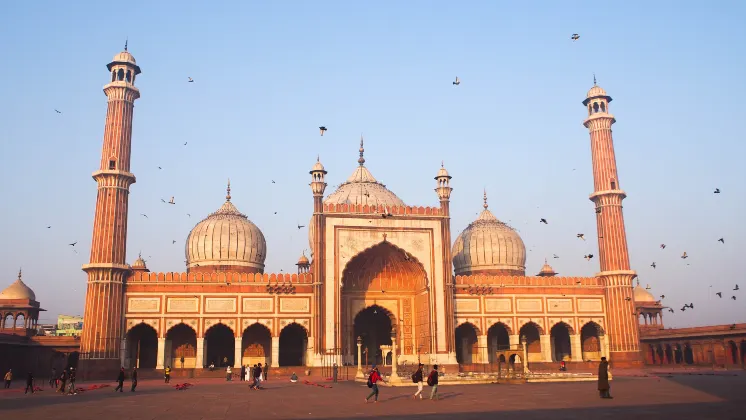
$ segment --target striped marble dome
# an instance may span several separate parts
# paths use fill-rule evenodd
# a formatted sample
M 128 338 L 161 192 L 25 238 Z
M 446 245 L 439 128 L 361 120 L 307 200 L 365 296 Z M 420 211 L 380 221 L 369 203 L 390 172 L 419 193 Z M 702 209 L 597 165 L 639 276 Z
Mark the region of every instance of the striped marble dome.
M 260 229 L 235 207 L 231 201 L 229 184 L 225 203 L 219 209 L 197 224 L 190 233 L 187 239 L 185 251 L 188 271 L 196 271 L 200 272 L 219 271 L 259 273 L 263 273 L 266 254 L 266 241 Z
M 456 275 L 484 274 L 525 276 L 526 249 L 522 239 L 514 229 L 497 219 L 488 209 L 486 193 L 484 199 L 484 209 L 476 220 L 469 225 L 456 239 L 452 247 L 453 263 Z

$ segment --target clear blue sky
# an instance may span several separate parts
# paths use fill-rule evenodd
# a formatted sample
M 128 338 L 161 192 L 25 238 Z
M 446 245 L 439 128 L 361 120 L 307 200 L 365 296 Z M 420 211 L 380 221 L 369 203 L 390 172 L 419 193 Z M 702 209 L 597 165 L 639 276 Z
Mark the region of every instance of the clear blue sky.
M 143 72 L 136 82 L 142 93 L 135 110 L 132 167 L 138 182 L 131 188 L 128 251 L 129 262 L 141 251 L 154 271 L 184 271 L 184 242 L 192 226 L 223 203 L 226 178 L 231 177 L 233 202 L 263 230 L 268 242 L 267 272 L 289 271 L 307 244 L 307 232 L 294 226 L 307 223 L 313 210 L 308 171 L 319 153 L 332 186 L 346 178 L 355 169 L 360 133 L 365 134 L 367 167 L 409 205 L 437 205 L 434 178 L 442 159 L 453 177 L 452 222 L 454 238 L 481 210 L 482 188 L 487 189 L 493 214 L 518 228 L 528 248 L 527 272 L 537 273 L 546 256 L 561 275 L 591 276 L 598 271 L 597 261 L 585 262 L 584 253 L 597 253 L 589 144 L 582 103 L 595 75 L 613 99 L 614 132 L 621 187 L 626 190 L 625 213 L 632 264 L 642 281 L 678 311 L 663 317 L 669 327 L 746 321 L 746 293 L 736 301 L 715 298 L 714 290 L 730 297 L 735 282 L 746 288 L 742 254 L 746 247 L 744 154 L 746 8 L 743 2 L 534 2 L 517 6 L 504 2 L 327 2 L 140 2 L 10 2 L 0 16 L 0 152 L 2 243 L 0 255 L 0 288 L 14 281 L 19 265 L 51 320 L 57 313 L 82 314 L 86 278 L 80 267 L 88 259 L 96 190 L 91 174 L 99 164 L 106 105 L 102 88 L 109 76 L 105 66 L 123 47 L 125 37 Z M 695 311 L 679 312 L 684 302 L 695 302 Z M 176 196 L 177 206 L 163 205 L 159 199 Z M 322 138 L 317 131 L 319 124 L 330 128 Z M 589 236 L 586 242 L 574 238 L 579 231 Z M 463 83 L 456 88 L 450 82 L 458 75 Z M 571 33 L 580 33 L 579 42 L 569 40 Z M 77 255 L 67 244 L 77 240 Z

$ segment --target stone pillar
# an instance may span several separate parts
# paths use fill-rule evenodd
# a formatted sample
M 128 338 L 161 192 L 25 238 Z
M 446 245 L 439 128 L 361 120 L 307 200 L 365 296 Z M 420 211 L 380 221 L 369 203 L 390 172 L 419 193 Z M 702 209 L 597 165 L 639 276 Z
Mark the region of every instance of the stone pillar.
M 541 351 L 543 362 L 552 362 L 552 355 L 551 336 L 548 334 L 540 335 L 540 341 Z
M 196 358 L 195 365 L 196 363 L 196 368 L 200 369 L 204 368 L 205 364 L 204 357 L 204 338 L 197 338 L 196 341 Z
M 398 366 L 397 357 L 397 353 L 396 348 L 397 350 L 396 335 L 392 339 L 391 354 L 392 352 L 392 372 L 390 377 L 390 381 L 399 383 L 400 379 L 397 372 L 397 364 Z
M 479 358 L 478 363 L 486 364 L 489 363 L 489 356 L 488 343 L 487 339 L 488 339 L 487 335 L 478 336 Z
M 275 336 L 271 337 L 271 366 L 275 367 L 279 366 L 279 336 Z
M 233 367 L 236 368 L 240 368 L 242 364 L 242 339 L 240 338 L 236 338 L 235 340 L 234 353 L 234 363 Z
M 570 334 L 571 342 L 571 360 L 574 362 L 582 362 L 583 360 L 582 355 L 582 351 L 581 334 Z
M 521 344 L 520 340 L 520 336 L 517 334 L 513 335 L 509 335 L 509 344 L 513 349 L 520 345 Z
M 601 356 L 607 358 L 608 361 L 609 357 L 609 347 L 607 335 L 603 334 L 599 336 L 599 344 L 600 348 Z
M 126 335 L 125 338 L 121 340 L 120 353 L 120 363 L 121 367 L 125 367 L 125 369 L 129 369 L 130 368 L 129 363 L 129 359 L 127 356 L 127 344 Z M 139 355 L 136 356 L 139 358 Z
M 164 338 L 158 338 L 157 349 L 157 362 L 156 369 L 164 369 L 165 351 L 165 345 L 166 339 Z
M 361 358 L 362 354 L 361 350 L 362 342 L 360 337 L 358 337 L 357 340 L 357 368 L 356 377 L 359 378 L 364 378 L 364 375 L 362 369 L 362 362 Z

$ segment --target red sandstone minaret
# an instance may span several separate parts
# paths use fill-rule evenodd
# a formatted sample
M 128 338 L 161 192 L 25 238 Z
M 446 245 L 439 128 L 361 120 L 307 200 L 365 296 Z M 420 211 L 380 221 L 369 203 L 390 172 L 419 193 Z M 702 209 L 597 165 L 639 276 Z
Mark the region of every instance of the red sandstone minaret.
M 436 180 L 436 186 L 435 191 L 438 195 L 443 216 L 443 220 L 441 224 L 441 238 L 443 246 L 442 255 L 443 262 L 445 307 L 446 319 L 452 319 L 454 315 L 454 304 L 453 291 L 454 291 L 452 262 L 453 258 L 451 249 L 450 214 L 450 197 L 453 189 L 449 186 L 452 178 L 444 167 L 443 161 L 441 167 L 434 179 Z M 452 322 L 447 322 L 445 326 L 446 342 L 446 350 L 450 353 L 455 353 L 455 324 Z
M 625 192 L 621 189 L 617 172 L 611 126 L 616 120 L 609 110 L 609 104 L 612 100 L 601 87 L 597 86 L 594 78 L 594 85 L 589 91 L 583 103 L 588 109 L 588 117 L 583 124 L 590 132 L 594 186 L 594 193 L 590 195 L 590 200 L 594 202 L 597 222 L 600 270 L 598 276 L 604 280 L 606 288 L 607 335 L 609 345 L 610 359 L 616 366 L 625 365 L 640 364 L 638 319 L 636 315 L 633 296 L 632 281 L 636 276 L 635 271 L 630 270 L 630 266 L 622 208 L 622 201 L 626 196 Z
M 120 347 L 123 337 L 123 285 L 130 268 L 125 261 L 126 247 L 129 186 L 135 182 L 135 176 L 130 172 L 131 140 L 134 101 L 141 96 L 134 84 L 136 77 L 141 71 L 134 58 L 128 51 L 126 43 L 124 51 L 116 55 L 107 67 L 111 74 L 111 82 L 103 88 L 108 98 L 108 105 L 100 166 L 93 176 L 98 188 L 90 257 L 90 263 L 82 266 L 88 277 L 84 319 L 84 327 L 81 339 L 81 362 L 90 375 L 118 370 L 120 366 Z
M 313 307 L 314 321 L 312 330 L 314 347 L 316 355 L 322 354 L 326 344 L 323 339 L 325 328 L 324 314 L 325 308 L 324 290 L 325 258 L 324 227 L 325 225 L 323 203 L 323 197 L 326 186 L 325 177 L 327 173 L 317 156 L 317 161 L 314 165 L 309 173 L 312 177 L 310 185 L 313 195 L 314 210 L 313 215 L 313 222 L 314 230 L 311 270 L 313 277 L 314 304 Z M 361 142 L 361 160 L 362 159 L 362 140 Z

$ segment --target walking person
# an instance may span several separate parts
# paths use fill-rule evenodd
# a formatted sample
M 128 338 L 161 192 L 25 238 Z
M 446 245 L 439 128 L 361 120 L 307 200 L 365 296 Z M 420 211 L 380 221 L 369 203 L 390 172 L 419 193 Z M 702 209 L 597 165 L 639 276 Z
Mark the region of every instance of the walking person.
M 67 380 L 67 370 L 63 369 L 62 373 L 60 376 L 60 386 L 57 390 L 57 392 L 59 392 L 64 393 Z
M 232 371 L 230 366 L 228 366 L 226 370 L 226 381 L 231 381 L 232 377 Z
M 57 375 L 56 368 L 52 368 L 51 375 L 49 379 L 49 387 L 52 388 L 56 388 L 58 375 L 57 377 Z
M 34 378 L 32 373 L 28 371 L 26 382 L 26 387 L 24 393 L 25 394 L 27 394 L 30 388 L 32 395 L 34 392 Z
M 138 382 L 138 373 L 136 368 L 133 368 L 131 375 L 131 379 L 132 383 L 131 388 L 131 392 L 135 392 Z
M 165 376 L 165 382 L 166 384 L 170 383 L 171 370 L 170 366 L 167 366 L 164 372 Z
M 5 389 L 9 389 L 10 388 L 13 375 L 12 373 L 12 369 L 9 369 L 7 373 L 4 376 L 4 387 Z
M 245 381 L 246 377 L 246 366 L 244 365 L 241 366 L 240 375 L 240 381 Z
M 378 383 L 379 381 L 384 382 L 382 377 L 376 365 L 373 365 L 368 380 L 368 387 L 372 389 L 371 393 L 365 398 L 364 402 L 367 403 L 371 396 L 375 396 L 374 402 L 377 403 L 378 401 L 379 392 Z
M 614 398 L 610 395 L 610 386 L 608 378 L 608 362 L 605 357 L 602 357 L 599 365 L 598 376 L 598 390 L 601 398 L 608 399 Z
M 423 378 L 424 374 L 423 371 L 424 365 L 421 363 L 419 363 L 418 369 L 412 376 L 413 382 L 417 384 L 417 389 L 416 393 L 411 397 L 414 399 L 418 397 L 422 400 L 423 382 Z
M 437 364 L 433 366 L 433 369 L 428 376 L 427 381 L 428 385 L 432 387 L 430 396 L 430 400 L 438 399 L 437 395 L 439 374 L 438 370 L 438 366 Z
M 70 382 L 68 391 L 68 395 L 76 395 L 77 393 L 75 381 L 76 381 L 76 371 L 74 367 L 70 367 L 69 378 L 69 382 Z M 64 388 L 63 391 L 64 393 Z
M 125 378 L 125 374 L 124 367 L 121 367 L 119 374 L 117 379 L 118 385 L 114 390 L 114 392 L 123 392 L 123 385 Z
M 260 363 L 256 365 L 255 366 L 253 370 L 253 376 L 254 383 L 253 381 L 252 389 L 258 390 L 261 389 L 261 378 L 262 372 L 261 363 Z

